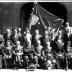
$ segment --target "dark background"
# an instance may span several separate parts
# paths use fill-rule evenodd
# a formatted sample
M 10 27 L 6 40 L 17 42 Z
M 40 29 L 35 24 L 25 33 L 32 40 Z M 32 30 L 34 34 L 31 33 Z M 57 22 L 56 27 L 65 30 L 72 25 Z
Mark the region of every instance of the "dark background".
M 12 3 L 13 2 L 9 3 L 7 3 L 3 2 L 5 3 L 0 3 L 0 29 L 1 33 L 4 33 L 6 30 L 8 28 L 13 29 L 11 28 L 21 27 L 23 31 L 24 29 L 25 31 L 26 26 L 28 22 L 29 17 L 30 19 L 30 13 L 31 15 L 32 8 L 34 4 L 33 2 L 25 3 L 27 2 L 16 3 L 18 2 Z M 38 4 L 40 5 L 47 10 L 57 16 L 64 19 L 64 21 L 65 21 L 63 25 L 65 25 L 65 22 L 68 21 L 69 21 L 71 26 L 72 26 L 72 2 L 60 2 L 62 3 L 54 2 L 49 3 L 51 2 L 39 2 Z

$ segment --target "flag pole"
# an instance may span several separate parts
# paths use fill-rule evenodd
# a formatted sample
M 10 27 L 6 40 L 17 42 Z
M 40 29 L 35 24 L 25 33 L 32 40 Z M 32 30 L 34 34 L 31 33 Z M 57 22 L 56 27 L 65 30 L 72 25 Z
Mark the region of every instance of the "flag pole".
M 33 8 L 32 9 L 31 16 L 29 17 L 32 17 L 34 10 L 36 3 L 37 5 L 37 0 L 34 0 Z M 31 30 L 31 22 L 29 25 L 29 29 Z
M 29 28 L 31 31 L 31 21 L 30 23 L 34 10 L 34 5 L 36 4 L 33 4 L 32 11 L 30 15 L 31 18 L 29 20 Z

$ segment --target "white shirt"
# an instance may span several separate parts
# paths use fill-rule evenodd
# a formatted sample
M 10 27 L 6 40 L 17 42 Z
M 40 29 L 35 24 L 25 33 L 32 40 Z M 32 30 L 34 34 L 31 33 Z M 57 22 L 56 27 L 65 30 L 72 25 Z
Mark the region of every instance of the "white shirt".
M 39 45 L 37 48 L 38 53 L 41 54 L 41 49 L 42 51 L 43 46 Z
M 26 34 L 25 39 L 27 42 L 31 42 L 31 38 L 32 38 L 31 34 L 27 33 L 29 34 Z
M 42 36 L 38 34 L 35 36 L 36 41 L 37 40 L 40 40 L 38 39 Z

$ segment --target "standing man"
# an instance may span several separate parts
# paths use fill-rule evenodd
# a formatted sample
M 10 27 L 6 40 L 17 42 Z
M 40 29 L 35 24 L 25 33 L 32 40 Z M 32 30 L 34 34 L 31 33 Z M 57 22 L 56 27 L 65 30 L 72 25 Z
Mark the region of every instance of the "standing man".
M 23 36 L 21 28 L 19 26 L 18 31 L 18 39 L 20 42 L 22 46 L 23 44 Z
M 4 35 L 3 37 L 4 37 L 5 44 L 6 46 L 6 42 L 9 40 L 11 40 L 11 33 L 10 29 L 7 29 L 7 31 Z
M 12 45 L 16 45 L 18 40 L 18 34 L 17 29 L 14 29 L 14 32 L 11 36 L 11 42 L 14 44 Z
M 32 43 L 34 46 L 35 47 L 36 47 L 38 39 L 39 40 L 41 41 L 42 36 L 39 34 L 39 30 L 35 30 L 35 34 L 36 35 L 32 36 Z
M 27 28 L 25 36 L 24 37 L 24 38 L 26 42 L 26 43 L 30 43 L 31 44 L 32 39 L 32 35 L 30 34 L 30 30 L 28 29 Z

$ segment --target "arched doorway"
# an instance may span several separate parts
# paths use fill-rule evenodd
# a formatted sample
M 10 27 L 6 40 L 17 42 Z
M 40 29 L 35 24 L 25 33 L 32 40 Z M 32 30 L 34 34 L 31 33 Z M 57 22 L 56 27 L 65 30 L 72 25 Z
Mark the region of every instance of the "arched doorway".
M 33 3 L 31 2 L 29 3 L 27 3 L 22 6 L 20 10 L 20 26 L 22 29 L 24 31 L 27 25 L 29 17 L 30 17 L 31 12 L 33 5 Z
M 65 22 L 67 21 L 67 10 L 65 6 L 61 3 L 55 2 L 38 2 L 39 6 L 40 5 L 48 11 L 53 14 L 63 19 L 64 19 L 64 24 L 65 26 Z M 27 25 L 28 21 L 29 18 L 32 10 L 33 4 L 33 2 L 29 2 L 31 3 L 27 3 L 22 6 L 20 10 L 20 26 L 22 29 L 24 31 Z

